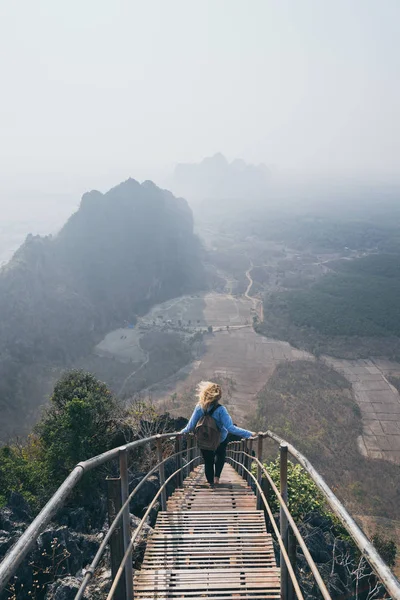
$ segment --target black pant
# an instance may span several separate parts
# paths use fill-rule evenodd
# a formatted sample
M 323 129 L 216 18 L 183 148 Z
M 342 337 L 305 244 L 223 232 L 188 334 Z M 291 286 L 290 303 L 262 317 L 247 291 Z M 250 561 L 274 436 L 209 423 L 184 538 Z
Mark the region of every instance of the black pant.
M 214 477 L 220 477 L 225 462 L 226 456 L 226 449 L 228 440 L 224 440 L 218 447 L 216 451 L 208 450 L 201 450 L 205 465 L 205 473 L 208 483 L 213 484 L 214 482 Z M 215 474 L 214 471 L 214 463 L 215 465 Z

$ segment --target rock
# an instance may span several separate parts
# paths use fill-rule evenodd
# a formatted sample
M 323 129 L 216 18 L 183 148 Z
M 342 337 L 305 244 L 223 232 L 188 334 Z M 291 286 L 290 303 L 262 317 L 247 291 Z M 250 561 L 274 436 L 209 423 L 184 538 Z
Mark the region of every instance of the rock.
M 152 533 L 153 529 L 146 523 L 145 523 L 142 528 L 134 545 L 133 550 L 133 564 L 135 569 L 139 568 L 143 560 L 144 554 L 146 547 L 148 536 Z M 137 517 L 131 514 L 130 517 L 130 521 L 132 533 L 138 526 L 141 520 Z
M 81 582 L 77 578 L 69 576 L 57 581 L 49 586 L 44 600 L 74 600 L 76 594 L 79 588 Z M 89 596 L 85 594 L 84 598 L 89 598 Z
M 148 480 L 144 482 L 142 486 L 134 496 L 130 503 L 130 511 L 136 516 L 141 518 L 157 492 L 159 489 L 159 482 L 158 475 L 154 474 L 148 478 Z M 145 475 L 146 474 L 137 474 L 130 484 L 130 489 L 133 489 L 141 482 Z
M 52 526 L 48 528 L 39 536 L 37 546 L 39 553 L 43 562 L 46 556 L 52 556 L 54 550 L 61 561 L 61 574 L 66 573 L 74 574 L 91 561 L 99 545 L 98 541 L 94 535 L 89 535 L 76 532 L 65 526 L 58 527 Z
M 0 530 L 0 557 L 3 557 L 11 546 L 13 542 L 14 538 L 8 531 Z
M 14 527 L 12 511 L 9 507 L 4 507 L 4 508 L 0 510 L 0 529 L 8 531 L 8 532 L 12 531 L 13 527 Z
M 104 600 L 111 586 L 111 569 L 102 567 L 96 574 L 93 580 L 89 586 L 87 590 L 88 596 L 91 600 Z

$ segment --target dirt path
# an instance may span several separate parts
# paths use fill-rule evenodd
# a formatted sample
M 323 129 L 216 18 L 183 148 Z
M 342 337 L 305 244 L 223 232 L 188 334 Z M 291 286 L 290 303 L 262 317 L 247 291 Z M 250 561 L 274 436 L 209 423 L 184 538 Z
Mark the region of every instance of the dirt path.
M 148 353 L 147 352 L 147 356 L 144 362 L 135 370 L 129 375 L 125 378 L 121 387 L 117 394 L 118 397 L 121 397 L 121 395 L 125 388 L 128 381 L 136 375 L 144 366 L 148 364 L 150 357 Z
M 253 284 L 253 281 L 251 277 L 251 270 L 252 270 L 254 265 L 253 264 L 250 260 L 251 264 L 249 268 L 246 272 L 245 274 L 247 279 L 249 280 L 249 283 L 247 288 L 245 294 L 246 297 L 253 302 L 254 302 L 254 298 L 252 298 L 249 294 L 251 288 Z
M 250 295 L 250 291 L 253 285 L 253 280 L 251 276 L 251 271 L 254 267 L 253 263 L 250 259 L 250 268 L 246 271 L 245 275 L 249 282 L 248 286 L 245 293 L 245 297 L 252 302 L 253 307 L 256 312 L 261 322 L 263 319 L 263 304 L 262 300 L 260 300 Z

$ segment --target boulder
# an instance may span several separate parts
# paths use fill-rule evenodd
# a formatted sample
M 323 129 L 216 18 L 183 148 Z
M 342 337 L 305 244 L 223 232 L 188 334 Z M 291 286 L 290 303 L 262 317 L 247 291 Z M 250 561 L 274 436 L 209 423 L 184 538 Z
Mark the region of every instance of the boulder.
M 76 594 L 79 588 L 81 582 L 76 578 L 71 576 L 68 576 L 49 585 L 45 598 L 45 600 L 74 600 Z M 85 594 L 85 598 L 90 597 Z

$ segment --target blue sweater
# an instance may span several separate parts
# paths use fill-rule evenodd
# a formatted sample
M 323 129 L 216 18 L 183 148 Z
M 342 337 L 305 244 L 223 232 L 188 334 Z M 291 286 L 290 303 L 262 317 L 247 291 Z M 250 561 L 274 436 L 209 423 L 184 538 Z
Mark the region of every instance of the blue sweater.
M 227 410 L 224 406 L 220 406 L 213 412 L 212 417 L 214 418 L 221 433 L 220 444 L 227 438 L 228 432 L 243 438 L 249 438 L 253 435 L 250 431 L 236 427 L 233 423 L 232 419 Z M 194 430 L 198 421 L 205 413 L 201 407 L 197 404 L 188 423 L 184 429 L 179 433 L 189 433 Z M 212 408 L 210 407 L 207 412 Z

